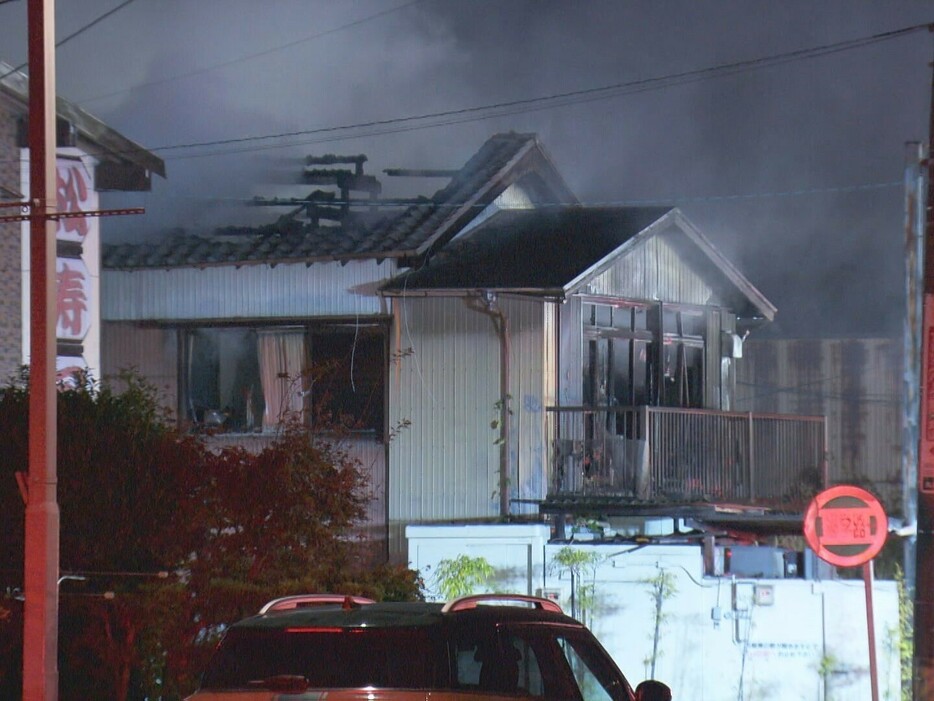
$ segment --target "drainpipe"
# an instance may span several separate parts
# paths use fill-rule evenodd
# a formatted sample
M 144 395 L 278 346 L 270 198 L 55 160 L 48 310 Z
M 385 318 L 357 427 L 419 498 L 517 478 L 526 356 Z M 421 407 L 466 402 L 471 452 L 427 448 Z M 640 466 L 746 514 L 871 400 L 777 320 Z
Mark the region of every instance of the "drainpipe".
M 507 317 L 498 306 L 496 292 L 486 291 L 472 299 L 477 303 L 469 305 L 475 310 L 491 317 L 500 340 L 500 439 L 499 497 L 500 505 L 500 516 L 505 519 L 509 516 L 509 454 L 510 417 L 509 400 L 510 372 L 510 337 Z

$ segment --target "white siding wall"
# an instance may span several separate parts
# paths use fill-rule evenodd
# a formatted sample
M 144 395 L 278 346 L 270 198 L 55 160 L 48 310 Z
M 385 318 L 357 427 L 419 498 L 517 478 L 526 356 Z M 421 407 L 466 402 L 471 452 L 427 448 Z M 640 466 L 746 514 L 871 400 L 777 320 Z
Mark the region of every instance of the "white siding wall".
M 217 319 L 371 315 L 381 313 L 381 302 L 375 293 L 377 286 L 393 274 L 393 263 L 365 260 L 340 263 L 258 265 L 240 267 L 176 268 L 168 270 L 103 271 L 102 315 L 105 320 L 154 320 Z
M 499 447 L 494 443 L 499 434 L 490 424 L 498 415 L 496 408 L 500 383 L 500 343 L 491 317 L 468 308 L 461 298 L 417 298 L 393 299 L 395 333 L 391 355 L 400 359 L 390 365 L 390 424 L 409 419 L 412 424 L 390 443 L 389 520 L 395 524 L 498 516 Z M 542 302 L 500 298 L 500 306 L 509 319 L 511 338 L 511 422 L 510 497 L 543 498 L 546 491 L 546 452 L 544 442 L 544 407 L 554 392 L 553 383 L 546 383 L 543 325 L 544 314 Z
M 680 232 L 672 231 L 667 236 L 663 234 L 651 237 L 593 280 L 591 286 L 593 294 L 648 300 L 654 299 L 700 305 L 713 303 L 713 289 L 686 262 L 683 252 L 667 239 L 671 236 L 684 236 Z
M 663 599 L 655 677 L 670 685 L 675 699 L 687 701 L 819 701 L 871 699 L 865 590 L 860 580 L 824 580 L 705 577 L 700 545 L 663 545 L 629 546 L 618 543 L 594 544 L 541 543 L 548 538 L 547 526 L 508 526 L 410 528 L 409 562 L 426 577 L 431 598 L 435 596 L 437 563 L 464 553 L 486 559 L 494 568 L 493 578 L 480 591 L 518 592 L 550 590 L 567 613 L 572 613 L 570 575 L 554 559 L 567 546 L 598 561 L 586 581 L 595 588 L 591 612 L 582 616 L 633 685 L 648 676 L 648 663 L 652 659 L 656 620 L 652 580 L 666 572 L 676 589 Z M 898 594 L 896 582 L 875 580 L 873 594 L 875 641 L 880 699 L 899 699 L 898 622 Z M 820 676 L 830 661 L 831 673 Z

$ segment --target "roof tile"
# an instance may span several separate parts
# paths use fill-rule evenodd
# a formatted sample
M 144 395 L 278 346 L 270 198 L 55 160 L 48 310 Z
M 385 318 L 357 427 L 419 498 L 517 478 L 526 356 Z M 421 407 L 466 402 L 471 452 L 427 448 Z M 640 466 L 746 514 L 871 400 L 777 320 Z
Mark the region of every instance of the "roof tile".
M 372 220 L 353 219 L 340 226 L 315 226 L 291 220 L 258 227 L 230 227 L 219 229 L 211 236 L 188 235 L 178 231 L 158 244 L 120 244 L 103 246 L 102 257 L 104 268 L 116 269 L 159 268 L 259 262 L 303 261 L 370 256 L 379 258 L 394 257 L 410 254 L 426 244 L 457 207 L 473 197 L 536 137 L 532 134 L 505 133 L 494 135 L 474 154 L 446 186 L 436 191 L 431 198 Z

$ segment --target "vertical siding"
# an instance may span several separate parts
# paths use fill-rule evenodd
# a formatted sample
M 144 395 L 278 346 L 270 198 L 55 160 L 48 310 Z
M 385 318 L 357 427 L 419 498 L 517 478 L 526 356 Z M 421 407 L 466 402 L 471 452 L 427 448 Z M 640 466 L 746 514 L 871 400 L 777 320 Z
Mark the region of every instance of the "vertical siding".
M 365 260 L 346 263 L 282 264 L 277 265 L 223 266 L 204 268 L 174 268 L 169 270 L 103 271 L 102 315 L 105 320 L 164 320 L 331 316 L 381 313 L 381 303 L 375 292 L 375 285 L 391 276 L 393 263 Z
M 574 296 L 569 299 L 557 309 L 559 336 L 558 344 L 558 366 L 560 373 L 558 380 L 560 399 L 555 403 L 564 406 L 580 406 L 583 401 L 583 382 L 582 305 L 580 297 Z
M 362 521 L 358 524 L 360 533 L 365 536 L 374 554 L 378 554 L 378 561 L 384 561 L 387 536 L 386 525 L 386 473 L 385 444 L 377 441 L 371 436 L 350 435 L 339 439 L 335 445 L 357 463 L 366 481 L 365 494 L 367 501 L 365 512 Z M 235 447 L 243 449 L 251 453 L 260 453 L 276 441 L 277 434 L 273 432 L 264 433 L 220 433 L 203 437 L 209 448 L 216 450 Z
M 515 298 L 501 300 L 501 307 L 509 319 L 511 343 L 510 386 L 512 417 L 510 437 L 510 499 L 540 500 L 545 498 L 547 490 L 547 462 L 545 408 L 548 396 L 546 343 L 544 319 L 545 307 L 541 301 Z M 516 503 L 510 508 L 513 513 L 537 513 L 537 506 Z
M 498 416 L 496 407 L 500 383 L 500 343 L 491 317 L 470 309 L 461 298 L 408 298 L 393 300 L 394 321 L 397 329 L 392 356 L 398 358 L 390 372 L 390 425 L 406 420 L 412 423 L 390 444 L 389 513 L 390 522 L 434 521 L 498 516 L 499 448 L 495 442 L 499 432 L 490 425 Z M 544 496 L 544 371 L 542 306 L 540 302 L 500 299 L 500 306 L 509 319 L 511 335 L 511 427 L 510 495 L 536 499 Z
M 827 416 L 829 477 L 831 483 L 870 481 L 882 497 L 890 514 L 901 513 L 902 371 L 901 344 L 899 339 L 833 339 L 829 340 L 775 340 L 747 341 L 743 358 L 737 364 L 737 408 L 742 411 L 756 411 Z
M 647 300 L 658 299 L 673 302 L 702 305 L 715 303 L 714 292 L 701 276 L 686 263 L 682 250 L 675 246 L 673 237 L 683 235 L 676 231 L 672 231 L 667 235 L 658 235 L 648 238 L 642 245 L 635 247 L 592 281 L 591 288 L 594 294 Z
M 159 395 L 160 403 L 175 415 L 178 407 L 178 359 L 177 334 L 173 329 L 153 328 L 142 328 L 134 324 L 106 322 L 101 327 L 102 367 L 102 381 L 115 382 L 122 371 L 134 369 L 154 385 Z

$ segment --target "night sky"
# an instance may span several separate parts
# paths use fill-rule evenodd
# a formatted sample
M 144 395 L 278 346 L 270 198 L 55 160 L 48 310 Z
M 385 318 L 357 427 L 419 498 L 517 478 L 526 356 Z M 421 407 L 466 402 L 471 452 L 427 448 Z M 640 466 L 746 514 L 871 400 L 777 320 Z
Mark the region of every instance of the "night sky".
M 305 194 L 312 188 L 284 189 L 309 154 L 367 154 L 366 172 L 382 177 L 385 196 L 430 193 L 444 183 L 384 178 L 383 168 L 459 168 L 492 133 L 511 130 L 537 133 L 571 188 L 586 205 L 678 205 L 780 310 L 770 333 L 791 336 L 898 336 L 904 316 L 904 170 L 906 141 L 927 141 L 934 36 L 924 29 L 884 39 L 886 33 L 934 21 L 934 0 L 870 2 L 769 1 L 345 0 L 59 0 L 57 22 L 58 39 L 80 32 L 57 49 L 58 93 L 166 159 L 168 179 L 155 181 L 153 193 L 105 196 L 103 206 L 145 206 L 146 215 L 107 220 L 102 230 L 106 241 L 155 239 L 175 226 L 198 232 L 215 226 L 272 220 L 279 212 L 242 205 L 253 194 Z M 26 61 L 26 0 L 0 2 L 0 59 L 15 66 Z M 87 29 L 78 31 L 115 7 L 120 9 Z M 227 140 L 215 146 L 163 148 Z

